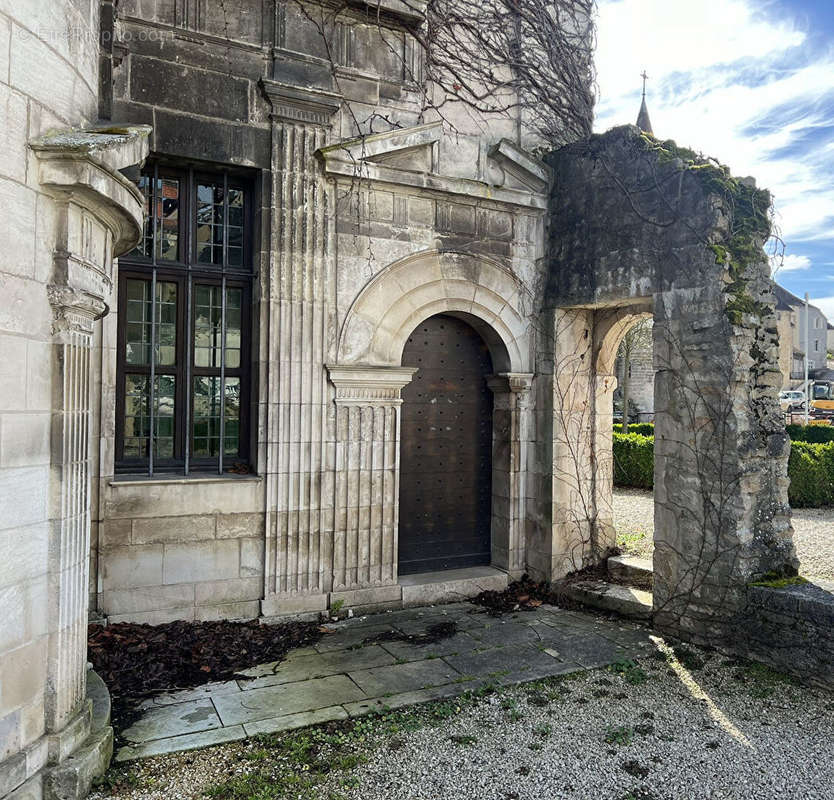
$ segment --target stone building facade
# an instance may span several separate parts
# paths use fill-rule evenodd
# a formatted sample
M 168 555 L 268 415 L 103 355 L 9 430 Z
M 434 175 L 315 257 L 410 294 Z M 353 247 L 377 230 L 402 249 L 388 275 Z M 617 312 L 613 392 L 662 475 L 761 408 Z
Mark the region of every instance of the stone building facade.
M 659 627 L 700 641 L 735 620 L 751 576 L 795 568 L 787 503 L 787 442 L 777 410 L 771 288 L 764 263 L 748 265 L 745 282 L 755 314 L 731 314 L 727 270 L 708 244 L 723 241 L 733 212 L 631 126 L 536 157 L 541 145 L 512 114 L 484 115 L 450 105 L 441 116 L 419 100 L 423 53 L 412 33 L 423 21 L 419 8 L 393 0 L 346 5 L 325 27 L 293 0 L 100 0 L 28 1 L 0 12 L 6 122 L 0 169 L 4 252 L 0 322 L 0 535 L 5 558 L 0 567 L 0 797 L 81 796 L 109 754 L 112 738 L 85 663 L 86 616 L 140 622 L 316 614 L 339 602 L 358 611 L 438 600 L 502 586 L 523 573 L 550 580 L 597 560 L 613 541 L 611 431 L 616 346 L 636 317 L 654 316 L 658 440 L 656 472 L 656 608 Z M 726 402 L 687 418 L 685 364 L 696 366 L 699 382 Z M 654 179 L 642 197 L 649 219 L 682 202 L 683 218 L 657 231 L 618 188 Z M 720 471 L 740 479 L 719 484 L 694 461 L 710 430 L 724 437 Z
M 498 585 L 527 568 L 524 508 L 532 488 L 527 486 L 537 287 L 541 286 L 548 171 L 517 139 L 515 119 L 454 117 L 456 130 L 424 113 L 412 81 L 423 57 L 407 30 L 415 23 L 405 8 L 384 4 L 387 29 L 364 9 L 345 10 L 333 32 L 337 39 L 334 75 L 320 33 L 294 2 L 274 4 L 274 12 L 264 13 L 261 2 L 239 2 L 240 13 L 223 15 L 211 4 L 159 5 L 121 1 L 113 26 L 101 107 L 115 119 L 151 125 L 151 151 L 159 170 L 230 170 L 247 188 L 250 245 L 245 267 L 234 275 L 249 285 L 250 398 L 240 417 L 248 417 L 248 453 L 234 473 L 213 463 L 185 469 L 182 449 L 176 467 L 125 466 L 118 415 L 102 416 L 97 502 L 93 509 L 93 604 L 113 622 L 267 616 L 320 611 L 336 600 L 362 608 L 430 596 L 398 582 L 398 505 L 405 486 L 398 480 L 402 392 L 416 371 L 401 364 L 404 342 L 426 318 L 452 314 L 477 331 L 489 349 L 494 371 L 487 390 L 492 394 L 491 535 L 489 569 L 479 571 L 477 585 Z M 102 340 L 102 396 L 107 407 L 120 407 L 118 381 L 119 310 L 105 318 Z M 385 132 L 369 135 L 361 120 L 388 119 Z M 387 30 L 403 50 L 392 57 L 383 40 Z M 144 266 L 124 257 L 119 268 Z
M 807 328 L 805 301 L 775 283 L 774 292 L 776 299 L 776 311 L 779 334 L 779 367 L 783 377 L 782 388 L 787 389 L 801 385 L 804 381 L 804 357 L 807 349 L 809 373 L 827 367 L 827 354 L 831 346 L 829 339 L 829 323 L 824 314 L 813 304 L 809 304 Z
M 91 448 L 98 411 L 95 359 L 100 318 L 113 302 L 114 257 L 136 244 L 142 227 L 141 196 L 119 170 L 142 161 L 147 153 L 147 129 L 124 127 L 117 131 L 95 128 L 98 104 L 98 8 L 88 0 L 4 5 L 0 12 L 3 114 L 0 170 L 2 262 L 0 266 L 0 363 L 0 554 L 0 795 L 30 798 L 86 791 L 93 772 L 109 759 L 113 736 L 108 726 L 98 726 L 89 698 L 95 687 L 87 687 L 86 650 Z

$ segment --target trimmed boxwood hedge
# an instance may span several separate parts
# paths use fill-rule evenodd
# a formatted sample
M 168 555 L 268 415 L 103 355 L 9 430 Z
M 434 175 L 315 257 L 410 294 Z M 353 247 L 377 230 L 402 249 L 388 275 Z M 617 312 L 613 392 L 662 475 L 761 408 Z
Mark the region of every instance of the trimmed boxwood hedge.
M 834 441 L 823 443 L 796 441 L 792 442 L 788 468 L 790 478 L 789 497 L 790 504 L 795 508 L 834 506 Z M 653 437 L 632 433 L 627 434 L 613 433 L 614 486 L 653 489 Z
M 613 433 L 614 485 L 649 489 L 653 488 L 654 449 L 653 445 L 654 441 L 653 437 L 634 433 Z
M 834 442 L 834 426 L 815 424 L 812 423 L 806 426 L 792 424 L 786 425 L 786 431 L 793 442 L 794 441 L 816 443 L 825 443 Z
M 630 434 L 638 434 L 646 436 L 654 436 L 654 423 L 629 423 L 628 432 Z M 615 423 L 612 430 L 616 433 L 622 433 L 622 423 Z
M 834 505 L 834 440 L 827 443 L 817 443 L 792 441 L 788 472 L 791 482 L 789 489 L 789 499 L 792 507 L 817 507 Z

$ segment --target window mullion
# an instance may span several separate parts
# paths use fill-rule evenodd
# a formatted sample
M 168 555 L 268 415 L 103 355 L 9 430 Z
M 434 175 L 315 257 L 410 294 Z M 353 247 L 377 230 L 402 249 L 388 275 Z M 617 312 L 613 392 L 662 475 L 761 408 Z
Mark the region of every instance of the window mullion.
M 149 408 L 149 440 L 148 463 L 148 475 L 153 477 L 154 471 L 155 399 L 156 401 L 155 382 L 156 340 L 156 318 L 157 314 L 156 303 L 158 228 L 157 220 L 158 204 L 158 166 L 154 164 L 152 194 L 152 268 L 151 291 L 151 326 L 150 359 Z
M 220 397 L 221 401 L 220 406 L 220 443 L 218 455 L 218 470 L 221 475 L 223 472 L 223 460 L 225 444 L 225 373 L 226 351 L 226 277 L 224 273 L 221 280 L 221 347 L 220 370 Z
M 219 431 L 220 437 L 218 453 L 218 472 L 222 475 L 224 466 L 225 434 L 225 382 L 226 346 L 226 269 L 228 254 L 228 172 L 223 172 L 223 223 L 222 269 L 221 288 L 221 337 L 220 372 L 220 420 Z
M 191 422 L 192 394 L 192 318 L 193 314 L 192 303 L 193 280 L 192 273 L 192 260 L 196 234 L 196 185 L 193 168 L 189 168 L 187 178 L 187 210 L 185 244 L 186 252 L 186 317 L 184 323 L 185 351 L 185 389 L 183 393 L 184 411 L 184 474 L 188 476 L 190 469 Z
M 151 292 L 151 330 L 150 353 L 150 374 L 149 397 L 149 450 L 148 475 L 153 477 L 154 471 L 155 406 L 156 394 L 155 390 L 156 342 L 156 297 L 157 275 L 156 265 L 152 269 Z

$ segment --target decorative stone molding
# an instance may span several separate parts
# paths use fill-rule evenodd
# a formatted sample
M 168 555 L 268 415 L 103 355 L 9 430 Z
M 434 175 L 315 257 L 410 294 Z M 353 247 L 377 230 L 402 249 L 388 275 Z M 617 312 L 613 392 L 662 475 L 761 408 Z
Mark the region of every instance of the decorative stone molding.
M 271 119 L 292 122 L 307 123 L 320 126 L 329 126 L 332 116 L 341 107 L 342 99 L 340 94 L 314 89 L 302 89 L 275 81 L 262 79 L 261 84 L 264 92 L 272 108 Z
M 93 335 L 93 323 L 107 314 L 110 308 L 101 298 L 87 292 L 67 286 L 50 285 L 47 289 L 47 295 L 53 310 L 53 321 L 52 330 L 54 335 L 59 337 L 67 333 L 79 333 Z
M 401 0 L 351 0 L 350 4 L 362 9 L 365 13 L 389 15 L 407 23 L 421 23 L 425 18 L 426 0 L 410 0 L 406 3 Z
M 405 341 L 418 324 L 433 314 L 456 312 L 465 314 L 490 347 L 495 369 L 526 373 L 530 366 L 530 330 L 524 307 L 526 290 L 510 270 L 493 259 L 462 252 L 441 252 L 430 250 L 408 256 L 385 267 L 359 293 L 348 312 L 340 334 L 338 349 L 339 364 L 399 365 Z
M 400 405 L 401 401 L 401 389 L 409 383 L 418 368 L 361 365 L 327 365 L 330 380 L 336 388 L 335 402 L 340 405 L 365 405 L 379 403 Z

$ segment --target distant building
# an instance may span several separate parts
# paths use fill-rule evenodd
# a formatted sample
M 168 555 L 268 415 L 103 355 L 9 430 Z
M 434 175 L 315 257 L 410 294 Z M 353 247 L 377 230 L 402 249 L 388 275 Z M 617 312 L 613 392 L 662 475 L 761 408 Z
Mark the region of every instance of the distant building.
M 828 333 L 834 330 L 821 310 L 812 304 L 808 306 L 809 323 L 806 329 L 805 316 L 805 301 L 777 284 L 773 284 L 776 301 L 777 326 L 779 333 L 779 366 L 783 376 L 783 388 L 791 388 L 804 380 L 804 359 L 807 345 L 809 373 L 827 367 L 827 353 L 829 349 L 829 340 L 834 346 L 834 335 Z

